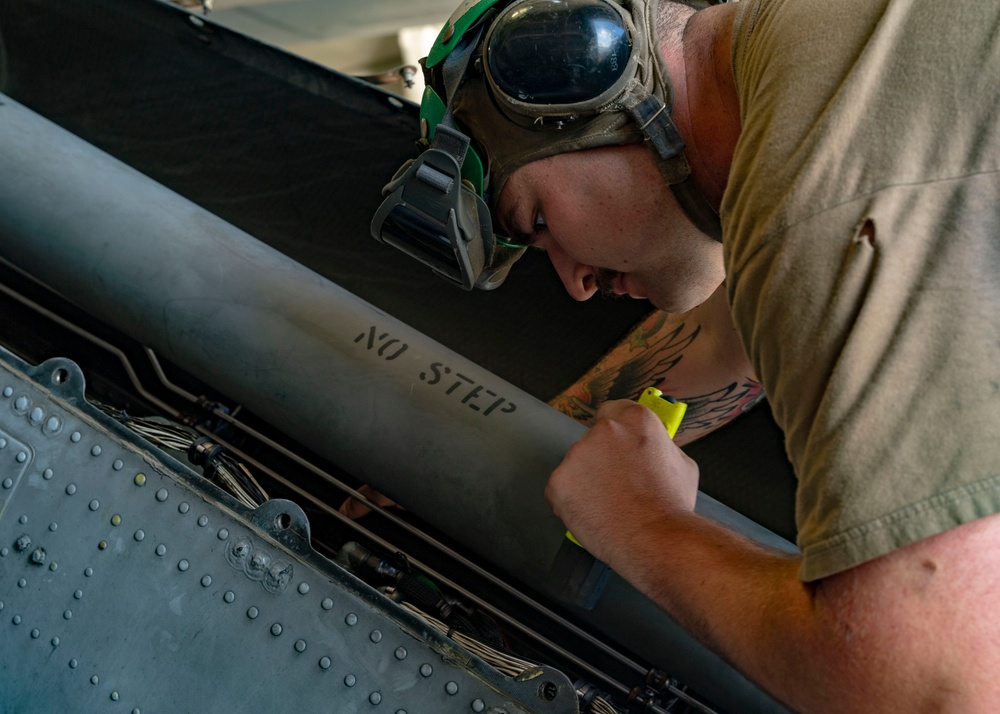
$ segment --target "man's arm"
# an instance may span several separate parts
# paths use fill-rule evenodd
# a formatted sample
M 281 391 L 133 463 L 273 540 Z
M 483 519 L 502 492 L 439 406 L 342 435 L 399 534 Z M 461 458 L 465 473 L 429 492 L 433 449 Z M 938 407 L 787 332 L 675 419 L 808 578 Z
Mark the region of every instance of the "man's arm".
M 624 400 L 603 406 L 594 425 L 553 474 L 546 492 L 555 512 L 590 551 L 678 619 L 680 623 L 771 694 L 799 712 L 996 712 L 1000 706 L 1000 616 L 995 615 L 1000 592 L 1000 516 L 993 515 L 928 538 L 839 574 L 808 585 L 797 579 L 798 558 L 771 552 L 693 513 L 698 467 L 665 437 L 662 427 L 648 410 Z
M 590 424 L 599 405 L 609 399 L 636 399 L 646 387 L 652 386 L 687 403 L 688 410 L 676 439 L 682 445 L 710 432 L 748 410 L 763 398 L 763 390 L 756 380 L 731 320 L 723 285 L 709 299 L 695 310 L 679 314 L 654 311 L 629 333 L 627 337 L 576 382 L 551 401 L 551 405 L 585 424 Z

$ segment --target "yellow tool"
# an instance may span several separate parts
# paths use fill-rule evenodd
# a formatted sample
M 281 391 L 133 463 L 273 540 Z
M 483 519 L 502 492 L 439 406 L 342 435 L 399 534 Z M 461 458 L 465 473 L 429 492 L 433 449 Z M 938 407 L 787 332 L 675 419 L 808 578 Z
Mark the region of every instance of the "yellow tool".
M 672 440 L 680 426 L 687 409 L 687 404 L 679 401 L 672 397 L 664 394 L 659 390 L 653 387 L 649 387 L 642 392 L 637 402 L 651 409 L 664 425 Z
M 552 575 L 560 584 L 560 594 L 585 609 L 592 609 L 597 601 L 610 573 L 607 565 L 592 557 L 576 539 L 570 531 L 566 531 L 566 539 L 575 545 L 564 543 L 560 549 L 553 564 Z M 672 440 L 680 426 L 687 409 L 687 404 L 662 393 L 658 388 L 650 387 L 643 391 L 637 402 L 652 410 L 664 425 Z

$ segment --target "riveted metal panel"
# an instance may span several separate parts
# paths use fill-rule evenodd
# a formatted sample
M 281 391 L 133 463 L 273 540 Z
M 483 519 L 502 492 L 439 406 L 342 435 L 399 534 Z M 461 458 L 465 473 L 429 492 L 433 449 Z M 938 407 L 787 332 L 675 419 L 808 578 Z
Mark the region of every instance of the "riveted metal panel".
M 576 712 L 574 688 L 562 673 L 542 668 L 520 681 L 507 679 L 310 548 L 308 520 L 295 503 L 274 500 L 251 512 L 163 452 L 159 452 L 85 402 L 83 376 L 73 362 L 58 358 L 32 368 L 0 349 L 0 674 L 5 712 L 289 711 L 426 713 L 459 712 Z

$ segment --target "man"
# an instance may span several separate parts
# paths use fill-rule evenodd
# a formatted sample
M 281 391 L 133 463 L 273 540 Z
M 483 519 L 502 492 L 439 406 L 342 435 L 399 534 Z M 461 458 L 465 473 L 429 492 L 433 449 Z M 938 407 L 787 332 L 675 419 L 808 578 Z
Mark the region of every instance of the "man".
M 499 178 L 489 199 L 502 231 L 547 252 L 571 296 L 586 300 L 600 289 L 647 298 L 664 311 L 682 313 L 709 299 L 723 281 L 736 327 L 781 428 L 799 481 L 797 504 L 800 558 L 768 552 L 693 513 L 699 471 L 646 409 L 627 401 L 606 402 L 592 427 L 552 475 L 546 493 L 554 510 L 583 544 L 779 700 L 800 711 L 996 711 L 1000 704 L 1000 615 L 994 614 L 1000 593 L 1000 317 L 1000 111 L 996 81 L 1000 67 L 1000 6 L 989 2 L 950 4 L 923 1 L 815 2 L 808 0 L 747 0 L 698 11 L 663 3 L 655 35 L 645 26 L 670 85 L 666 93 L 639 77 L 647 94 L 661 96 L 674 125 L 644 131 L 646 143 L 595 140 L 621 130 L 616 126 L 566 139 L 550 133 L 551 152 L 510 154 L 510 141 L 482 118 L 525 111 L 497 77 L 487 77 L 494 105 L 455 102 L 455 119 L 477 139 Z M 640 121 L 662 121 L 632 94 L 601 106 Z M 714 242 L 698 197 L 721 214 L 722 241 Z M 683 166 L 671 148 L 673 129 L 683 140 Z M 572 132 L 574 114 L 560 115 Z

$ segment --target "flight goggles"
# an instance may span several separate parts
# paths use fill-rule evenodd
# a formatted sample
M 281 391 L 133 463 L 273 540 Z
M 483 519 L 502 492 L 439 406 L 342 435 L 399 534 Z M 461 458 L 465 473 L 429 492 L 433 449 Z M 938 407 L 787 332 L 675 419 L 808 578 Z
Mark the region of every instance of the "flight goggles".
M 670 84 L 654 37 L 656 0 L 479 0 L 468 0 L 455 11 L 423 61 L 426 86 L 420 109 L 421 142 L 426 148 L 419 157 L 406 163 L 382 192 L 386 197 L 371 223 L 374 238 L 397 247 L 464 289 L 498 287 L 526 246 L 494 232 L 489 210 L 511 174 L 523 165 L 548 156 L 588 148 L 650 141 L 667 184 L 682 183 L 690 173 L 682 152 L 684 145 L 670 118 Z

